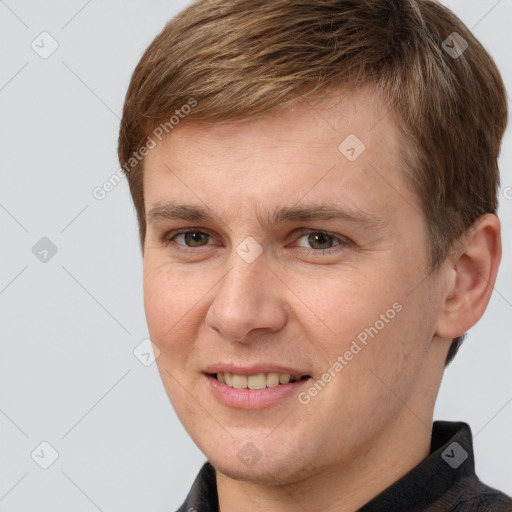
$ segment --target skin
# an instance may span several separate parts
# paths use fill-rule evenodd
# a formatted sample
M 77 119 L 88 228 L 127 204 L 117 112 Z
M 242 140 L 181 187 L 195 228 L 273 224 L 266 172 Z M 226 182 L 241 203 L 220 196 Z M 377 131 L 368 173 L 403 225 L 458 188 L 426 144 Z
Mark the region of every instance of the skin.
M 488 304 L 501 256 L 500 223 L 495 215 L 483 215 L 434 274 L 428 270 L 426 228 L 419 197 L 408 186 L 399 165 L 400 140 L 394 122 L 370 87 L 329 99 L 297 104 L 285 112 L 233 125 L 182 123 L 146 156 L 144 182 L 146 214 L 170 200 L 207 208 L 218 218 L 212 222 L 148 218 L 144 252 L 144 302 L 151 339 L 161 352 L 156 362 L 167 393 L 185 429 L 216 469 L 221 512 L 247 511 L 355 511 L 428 456 L 434 407 L 450 342 L 477 322 Z M 203 373 L 208 364 L 222 362 L 240 365 L 267 362 L 303 369 L 317 382 L 360 333 L 377 322 L 396 302 L 403 308 L 305 405 L 294 395 L 264 409 L 249 410 L 230 408 L 216 400 Z M 378 228 L 338 219 L 289 222 L 270 228 L 262 222 L 267 212 L 284 205 L 321 204 L 335 202 L 356 208 L 379 219 Z M 366 150 L 351 163 L 337 147 L 351 133 L 365 143 Z M 264 250 L 252 264 L 239 257 L 236 247 L 250 235 Z M 237 452 L 250 441 L 262 458 L 249 467 L 237 457 Z M 205 233 L 194 246 L 183 234 L 168 241 L 180 227 Z M 307 235 L 321 231 L 333 236 L 315 243 Z

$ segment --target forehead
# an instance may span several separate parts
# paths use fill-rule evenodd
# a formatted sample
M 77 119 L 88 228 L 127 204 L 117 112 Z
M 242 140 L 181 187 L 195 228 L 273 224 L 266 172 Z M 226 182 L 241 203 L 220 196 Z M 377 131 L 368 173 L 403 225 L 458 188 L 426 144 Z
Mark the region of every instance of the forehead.
M 200 207 L 202 198 L 207 198 L 207 208 L 214 207 L 228 216 L 238 216 L 247 209 L 260 218 L 268 218 L 268 211 L 260 214 L 263 205 L 286 203 L 290 206 L 307 198 L 307 204 L 345 203 L 352 209 L 364 210 L 373 216 L 396 208 L 398 200 L 413 203 L 419 208 L 418 198 L 409 190 L 401 168 L 399 133 L 386 106 L 371 87 L 357 90 L 344 90 L 298 102 L 287 110 L 253 120 L 225 124 L 213 124 L 184 121 L 174 129 L 146 156 L 144 176 L 144 191 L 146 212 L 167 200 L 188 198 L 188 202 Z
M 196 138 L 193 151 L 197 153 L 197 148 L 201 148 L 201 153 L 221 151 L 228 146 L 232 154 L 238 153 L 236 145 L 225 144 L 227 139 L 241 143 L 250 140 L 244 151 L 245 155 L 260 154 L 283 147 L 296 150 L 300 154 L 310 154 L 314 157 L 318 156 L 312 150 L 319 147 L 335 149 L 331 154 L 337 159 L 340 155 L 338 144 L 351 134 L 359 138 L 370 152 L 375 149 L 375 144 L 385 138 L 388 145 L 398 138 L 398 133 L 390 118 L 388 107 L 382 100 L 374 87 L 366 86 L 359 89 L 338 89 L 329 91 L 312 98 L 300 99 L 284 110 L 276 111 L 253 120 L 213 123 L 183 120 L 165 136 L 160 146 L 171 146 L 184 150 L 186 145 L 191 146 L 191 139 Z M 151 161 L 153 156 L 146 159 Z

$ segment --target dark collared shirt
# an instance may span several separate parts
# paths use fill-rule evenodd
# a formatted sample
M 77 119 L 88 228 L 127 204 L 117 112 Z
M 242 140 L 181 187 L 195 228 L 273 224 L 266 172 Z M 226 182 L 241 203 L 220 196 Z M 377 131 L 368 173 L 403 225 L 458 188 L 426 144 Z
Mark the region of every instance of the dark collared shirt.
M 469 425 L 462 422 L 435 421 L 433 425 L 431 441 L 430 455 L 413 469 L 362 507 L 358 512 L 512 512 L 512 499 L 499 491 L 483 484 L 475 474 L 472 435 Z M 219 512 L 218 498 L 216 486 L 215 469 L 206 461 L 194 482 L 187 498 L 177 512 Z

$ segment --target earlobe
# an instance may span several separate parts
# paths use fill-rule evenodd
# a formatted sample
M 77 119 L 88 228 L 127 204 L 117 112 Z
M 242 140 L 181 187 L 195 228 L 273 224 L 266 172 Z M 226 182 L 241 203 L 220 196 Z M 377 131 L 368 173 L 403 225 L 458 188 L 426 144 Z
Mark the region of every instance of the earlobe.
M 501 231 L 500 222 L 497 216 L 492 214 L 487 214 L 478 218 L 461 240 L 454 258 L 444 263 L 449 266 L 447 284 L 436 328 L 436 335 L 443 338 L 455 338 L 461 335 L 478 322 L 485 311 L 492 293 L 501 259 Z

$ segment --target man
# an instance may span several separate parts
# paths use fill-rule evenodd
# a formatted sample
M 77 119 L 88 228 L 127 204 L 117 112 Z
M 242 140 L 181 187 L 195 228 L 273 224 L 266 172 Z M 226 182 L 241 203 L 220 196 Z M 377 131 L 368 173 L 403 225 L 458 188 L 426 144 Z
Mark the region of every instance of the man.
M 512 510 L 512 499 L 480 482 L 475 474 L 471 432 L 464 422 L 433 422 L 433 409 L 445 366 L 454 358 L 466 331 L 478 321 L 488 305 L 501 257 L 500 221 L 496 215 L 499 175 L 497 159 L 508 116 L 504 84 L 491 58 L 467 28 L 448 9 L 431 0 L 201 0 L 170 21 L 145 52 L 132 77 L 126 99 L 119 140 L 119 159 L 127 175 L 138 216 L 144 263 L 145 310 L 152 341 L 160 353 L 157 364 L 165 389 L 184 427 L 208 459 L 179 511 L 435 511 Z

